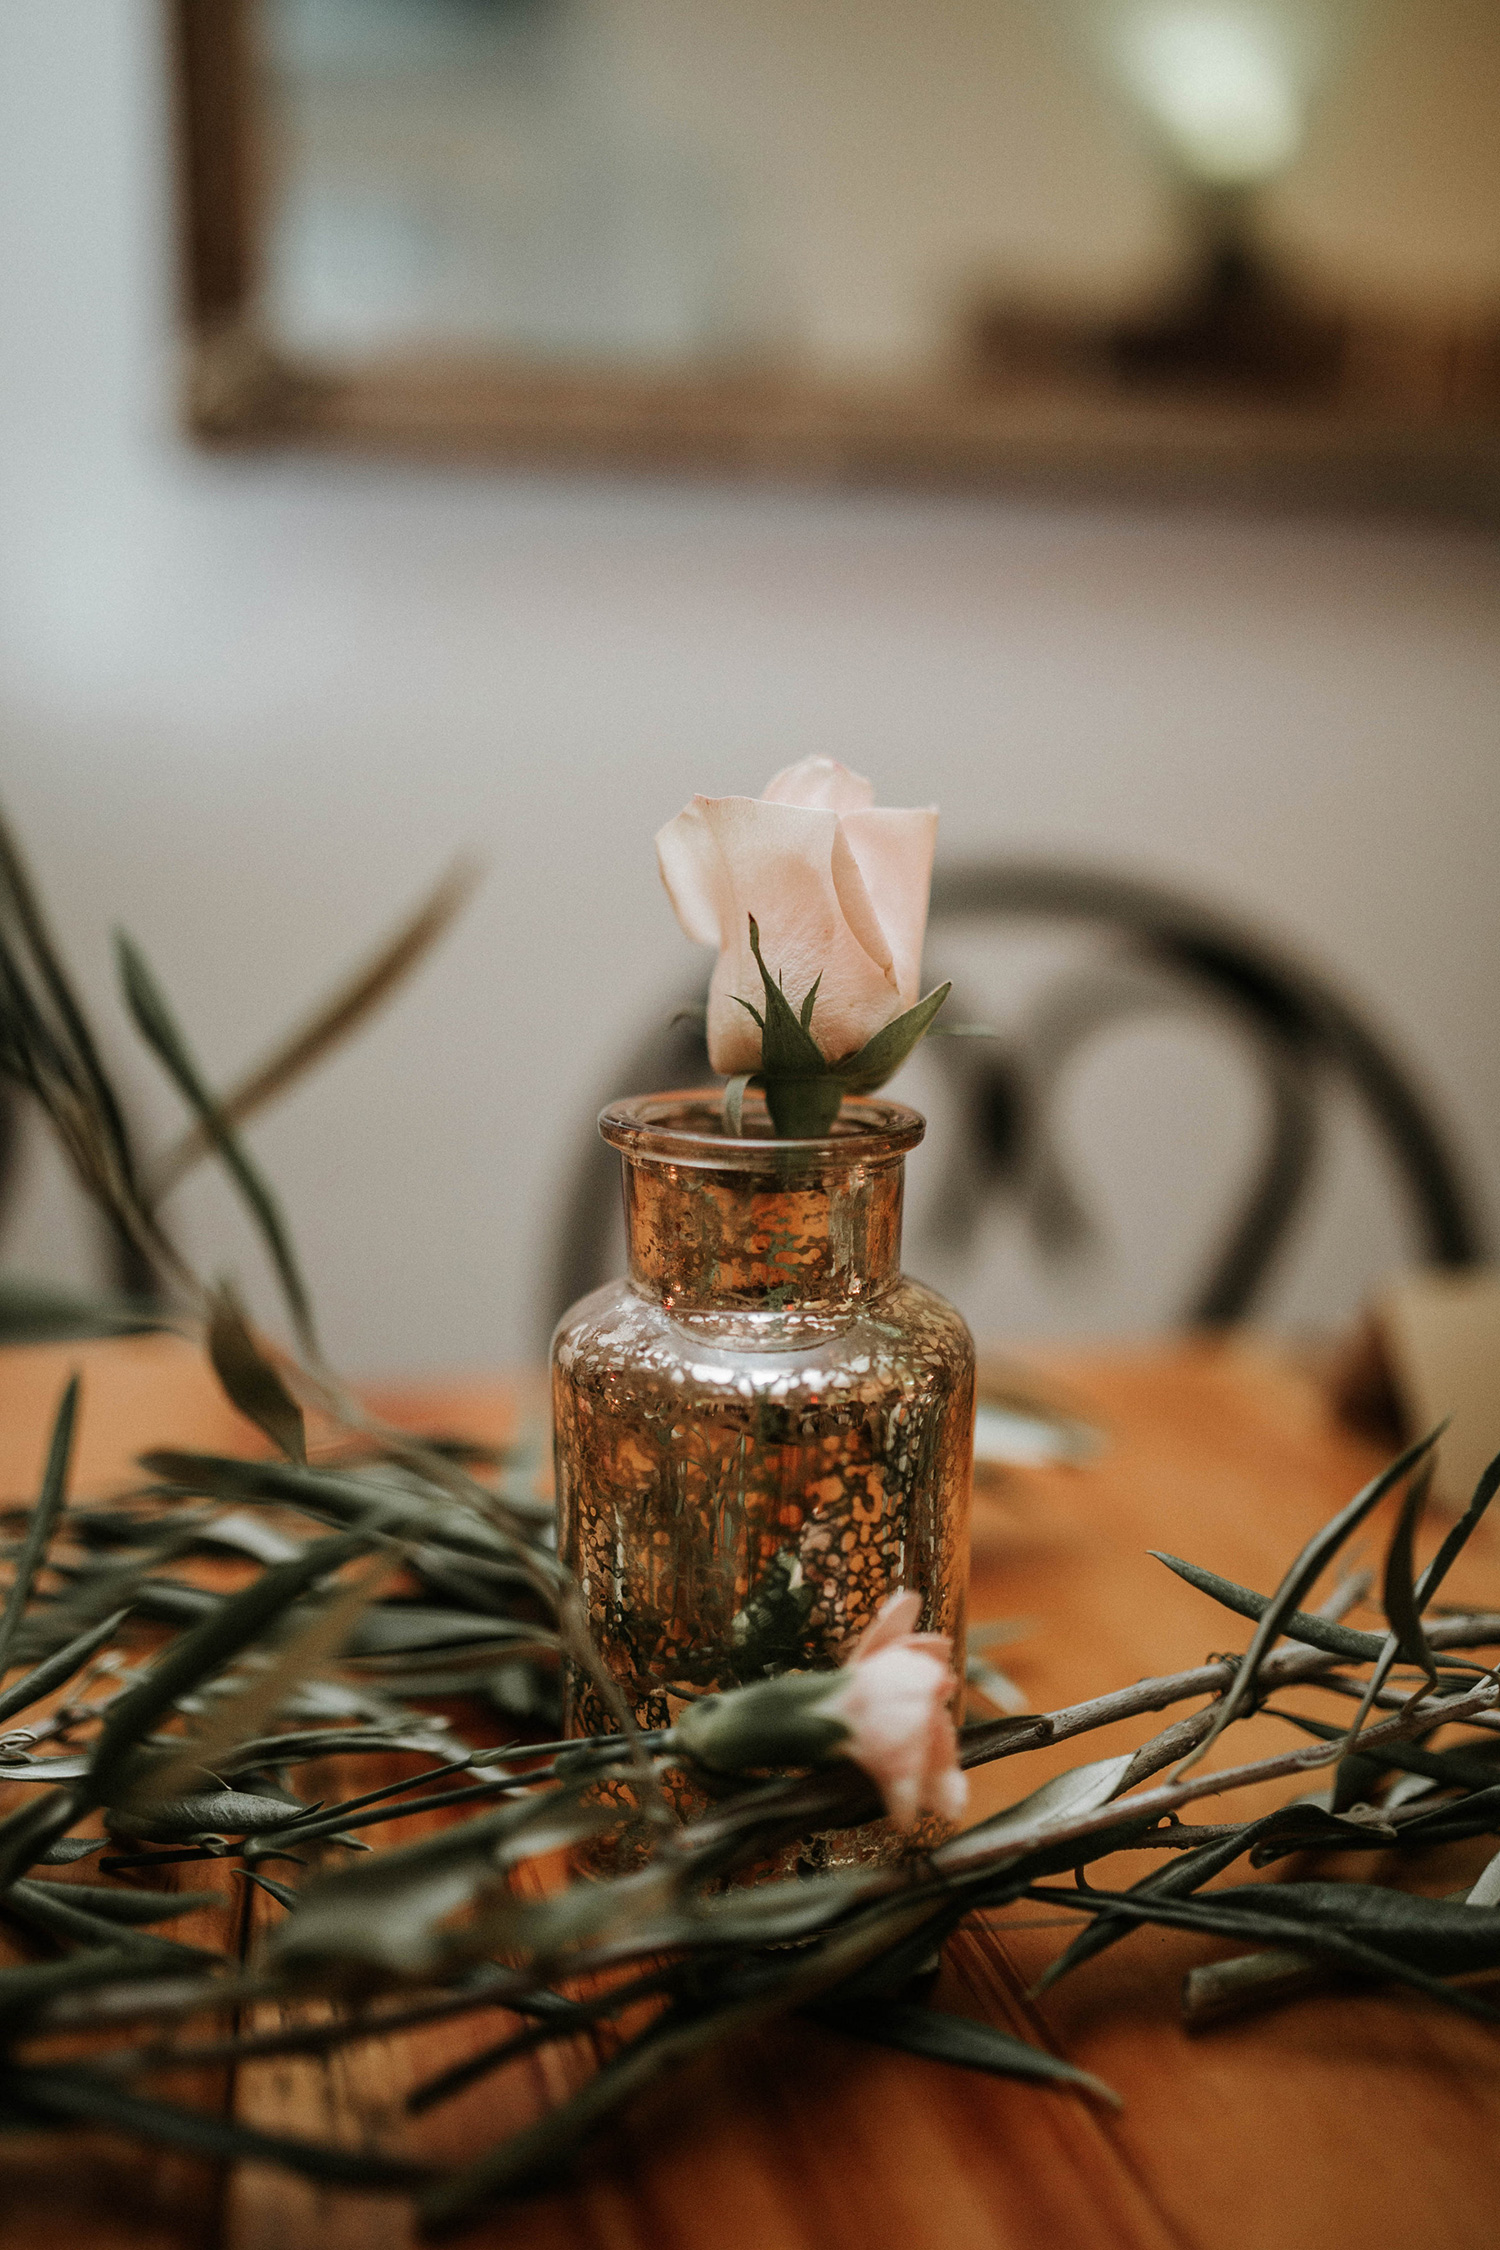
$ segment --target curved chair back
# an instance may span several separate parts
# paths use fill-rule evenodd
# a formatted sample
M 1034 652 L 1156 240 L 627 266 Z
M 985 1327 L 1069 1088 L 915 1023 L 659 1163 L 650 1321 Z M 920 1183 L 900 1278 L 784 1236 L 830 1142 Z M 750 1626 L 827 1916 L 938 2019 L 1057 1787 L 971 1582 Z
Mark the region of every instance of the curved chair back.
M 965 925 L 1039 921 L 1085 928 L 1101 941 L 1090 964 L 1055 979 L 1002 1039 L 929 1042 L 956 1087 L 963 1126 L 932 1215 L 935 1228 L 950 1244 L 963 1239 L 983 1201 L 999 1192 L 1022 1200 L 1044 1256 L 1065 1249 L 1082 1231 L 1081 1207 L 1064 1171 L 1051 1121 L 1060 1074 L 1085 1043 L 1125 1019 L 1186 1009 L 1209 1016 L 1249 1045 L 1265 1090 L 1267 1125 L 1253 1180 L 1182 1317 L 1189 1325 L 1223 1326 L 1244 1318 L 1263 1294 L 1271 1266 L 1310 1188 L 1324 1109 L 1335 1087 L 1353 1094 L 1400 1181 L 1419 1261 L 1453 1267 L 1481 1262 L 1487 1252 L 1484 1229 L 1443 1126 L 1386 1040 L 1320 972 L 1246 923 L 1166 886 L 1067 861 L 1017 859 L 952 863 L 934 873 L 929 948 Z M 594 1136 L 577 1161 L 564 1214 L 552 1289 L 551 1317 L 608 1277 L 617 1158 Z M 666 1014 L 613 1075 L 606 1097 L 703 1081 L 708 1075 L 700 992 L 693 996 L 697 1023 Z

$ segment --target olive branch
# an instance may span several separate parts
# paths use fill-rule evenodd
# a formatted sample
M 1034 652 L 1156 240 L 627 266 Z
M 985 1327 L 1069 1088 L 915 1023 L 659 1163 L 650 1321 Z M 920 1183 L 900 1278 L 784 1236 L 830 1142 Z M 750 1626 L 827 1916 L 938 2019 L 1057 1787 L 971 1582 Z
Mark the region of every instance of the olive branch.
M 765 1877 L 804 1841 L 878 1820 L 878 1792 L 846 1758 L 766 1778 L 749 1732 L 741 1771 L 716 1773 L 709 1809 L 680 1821 L 662 1784 L 694 1769 L 690 1728 L 639 1732 L 593 1648 L 522 1450 L 416 1440 L 371 1418 L 323 1360 L 292 1234 L 239 1128 L 378 999 L 447 915 L 442 898 L 229 1095 L 212 1091 L 139 949 L 120 949 L 126 1006 L 189 1107 L 189 1134 L 162 1160 L 142 1162 L 14 846 L 0 834 L 0 1067 L 31 1091 L 85 1185 L 156 1278 L 152 1297 L 87 1299 L 38 1285 L 0 1286 L 0 1324 L 12 1339 L 167 1324 L 200 1337 L 221 1387 L 275 1449 L 259 1458 L 154 1450 L 128 1488 L 82 1501 L 69 1497 L 81 1392 L 64 1387 L 33 1500 L 11 1507 L 10 1581 L 0 1618 L 0 1913 L 32 1957 L 0 1970 L 0 2118 L 29 2128 L 99 2126 L 227 2162 L 272 2162 L 322 2184 L 410 2195 L 432 2235 L 548 2181 L 640 2089 L 773 2015 L 804 2014 L 843 2033 L 1099 2102 L 1115 2097 L 1071 2063 L 1008 2033 L 919 2004 L 923 1965 L 967 1917 L 1028 1900 L 1080 1925 L 1047 1976 L 1069 1975 L 1146 1923 L 1243 1948 L 1192 1973 L 1185 2002 L 1195 2021 L 1313 1984 L 1399 1985 L 1493 2026 L 1500 2012 L 1473 1981 L 1500 1970 L 1500 1854 L 1458 1900 L 1428 1898 L 1392 1882 L 1433 1848 L 1500 1836 L 1500 1713 L 1495 1672 L 1464 1652 L 1500 1650 L 1500 1614 L 1434 1607 L 1441 1586 L 1500 1488 L 1498 1459 L 1425 1569 L 1416 1563 L 1432 1437 L 1407 1450 L 1335 1515 L 1268 1594 L 1163 1556 L 1219 1613 L 1253 1621 L 1248 1649 L 1046 1713 L 994 1717 L 961 1730 L 965 1767 L 1017 1758 L 1157 1713 L 1166 1721 L 1138 1750 L 1085 1760 L 907 1861 Z M 332 2051 L 467 2015 L 492 2017 L 496 2037 L 397 2092 L 407 2121 L 380 2150 L 262 2130 L 155 2093 L 158 2074 Z M 161 1218 L 162 1185 L 211 1154 L 257 1224 L 298 1340 L 280 1352 L 255 1335 L 232 1287 L 196 1277 Z M 441 2165 L 422 2151 L 420 2120 L 521 2056 L 613 2025 L 610 2057 L 587 2083 L 524 2131 Z M 266 1934 L 249 1950 L 188 1945 L 159 1929 L 213 1894 L 171 1888 L 177 1868 L 200 1864 L 259 1894 Z M 1350 1622 L 1358 1585 L 1316 1611 L 1303 1605 L 1360 1524 L 1399 1495 L 1374 1628 Z M 556 1737 L 556 1675 L 564 1657 L 598 1679 L 621 1730 L 575 1742 Z M 589 1844 L 625 1816 L 636 1820 L 634 1865 L 605 1879 L 540 1883 L 540 1863 Z M 1294 1854 L 1363 1854 L 1380 1879 L 1217 1880 Z M 1256 1712 L 1288 1725 L 1289 1747 L 1211 1771 L 1192 1759 Z M 1236 1818 L 1238 1792 L 1321 1776 L 1327 1795 Z M 827 1076 L 878 1084 L 902 1018 Z M 323 1797 L 308 1782 L 362 1759 L 372 1785 Z M 1325 1717 L 1277 1702 L 1292 1687 L 1328 1698 Z M 1228 1800 L 1212 1822 L 1184 1817 L 1209 1799 Z M 418 1839 L 391 1843 L 391 1828 L 417 1818 Z

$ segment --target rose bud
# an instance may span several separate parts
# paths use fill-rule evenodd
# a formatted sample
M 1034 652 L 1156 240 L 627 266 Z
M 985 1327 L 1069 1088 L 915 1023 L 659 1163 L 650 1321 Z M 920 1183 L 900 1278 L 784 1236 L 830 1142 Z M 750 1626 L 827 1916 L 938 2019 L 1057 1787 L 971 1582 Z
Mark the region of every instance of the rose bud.
M 860 1050 L 872 1035 L 917 1003 L 937 820 L 936 808 L 876 809 L 872 784 L 828 757 L 810 757 L 776 775 L 759 798 L 697 796 L 655 839 L 661 876 L 685 934 L 719 951 L 708 999 L 707 1034 L 711 1066 L 727 1076 L 759 1071 L 762 1059 L 761 1031 L 743 1003 L 760 1004 L 762 977 L 749 942 L 751 917 L 758 923 L 762 956 L 786 993 L 798 1002 L 817 983 L 809 1030 L 823 1056 L 834 1063 Z
M 843 1667 L 831 1673 L 795 1673 L 696 1701 L 675 1721 L 675 1746 L 710 1771 L 725 1773 L 782 1765 L 817 1765 L 842 1756 L 861 1766 L 880 1787 L 889 1815 L 900 1827 L 910 1827 L 924 1811 L 957 1820 L 966 1804 L 967 1782 L 957 1763 L 957 1740 L 949 1703 L 958 1685 L 949 1664 L 951 1644 L 946 1636 L 913 1632 L 921 1600 L 914 1591 L 891 1594 Z

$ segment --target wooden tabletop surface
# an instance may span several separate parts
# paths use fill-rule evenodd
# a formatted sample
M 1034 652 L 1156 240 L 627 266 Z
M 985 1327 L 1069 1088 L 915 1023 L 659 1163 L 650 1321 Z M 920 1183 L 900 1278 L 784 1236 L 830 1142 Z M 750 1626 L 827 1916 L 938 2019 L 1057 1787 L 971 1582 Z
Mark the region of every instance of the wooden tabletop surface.
M 1050 2044 L 1118 2089 L 1121 2111 L 880 2050 L 797 2022 L 744 2039 L 648 2097 L 570 2185 L 488 2219 L 465 2238 L 490 2250 L 1173 2250 L 1447 2250 L 1499 2242 L 1492 2155 L 1500 2140 L 1500 2043 L 1485 2027 L 1404 1994 L 1323 1994 L 1189 2036 L 1177 2009 L 1182 1970 L 1208 1956 L 1201 1939 L 1144 1929 L 1033 2004 L 1025 1991 L 1065 1935 L 1020 1907 L 963 1930 L 950 1946 L 937 2000 Z M 1314 1381 L 1268 1348 L 1235 1343 L 1048 1355 L 1034 1362 L 1041 1386 L 1096 1425 L 1105 1442 L 1089 1464 L 984 1475 L 976 1494 L 971 1615 L 1034 1621 L 1002 1659 L 1035 1708 L 1050 1708 L 1244 1643 L 1232 1624 L 1147 1555 L 1161 1546 L 1266 1589 L 1312 1529 L 1370 1473 L 1376 1453 L 1337 1424 Z M 402 2250 L 413 2238 L 404 2205 L 370 2196 L 325 2194 L 255 2165 L 225 2177 L 196 2161 L 137 2150 L 101 2135 L 21 2136 L 0 2140 L 0 2240 L 39 2250 Z M 98 1346 L 0 1352 L 0 1492 L 33 1489 L 62 1378 L 82 1363 L 86 1396 L 74 1491 L 103 1491 L 148 1444 L 248 1449 L 254 1439 L 176 1339 L 138 1339 Z M 152 2083 L 159 2093 L 297 2133 L 390 2139 L 407 2085 L 498 2035 L 487 2015 L 348 2051 L 328 2063 L 294 2059 Z M 599 2050 L 583 2040 L 516 2064 L 406 2131 L 413 2151 L 454 2160 L 530 2117 L 595 2068 Z M 477 1381 L 382 1391 L 376 1403 L 413 1426 L 503 1436 L 515 1417 L 514 1387 Z M 1056 1768 L 1140 1741 L 1160 1721 L 1146 1721 L 997 1764 L 974 1775 L 976 1814 L 1025 1794 Z M 220 1945 L 252 1938 L 256 1911 L 237 1904 L 172 1924 L 174 1936 Z M 1500 1549 L 1482 1534 L 1452 1595 L 1496 1599 Z M 1236 1734 L 1235 1757 L 1287 1737 L 1263 1718 Z M 1459 1879 L 1445 1862 L 1419 1875 L 1434 1890 Z M 229 1889 L 222 1872 L 186 1868 L 182 1879 Z M 334 1762 L 319 1771 L 319 1795 L 340 1786 Z

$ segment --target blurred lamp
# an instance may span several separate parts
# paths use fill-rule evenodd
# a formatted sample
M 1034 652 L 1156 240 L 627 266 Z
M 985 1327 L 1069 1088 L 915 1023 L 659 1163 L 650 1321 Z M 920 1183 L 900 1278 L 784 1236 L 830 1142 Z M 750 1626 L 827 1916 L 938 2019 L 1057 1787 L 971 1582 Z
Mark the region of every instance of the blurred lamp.
M 1241 187 L 1271 178 L 1295 156 L 1303 136 L 1306 93 L 1282 26 L 1259 11 L 1217 6 L 1161 4 L 1130 9 L 1118 25 L 1116 51 L 1121 76 L 1189 175 L 1212 186 Z
M 1288 168 L 1302 148 L 1311 104 L 1368 10 L 1369 0 L 1074 0 L 1084 15 L 1092 44 L 1111 81 L 1144 113 L 1184 187 L 1196 246 L 1187 288 L 1153 318 L 1118 330 L 1110 352 L 1118 373 L 1128 379 L 1225 383 L 1302 392 L 1336 385 L 1342 357 L 1341 323 L 1326 307 L 1310 303 L 1281 275 L 1257 238 L 1256 205 L 1261 191 Z

